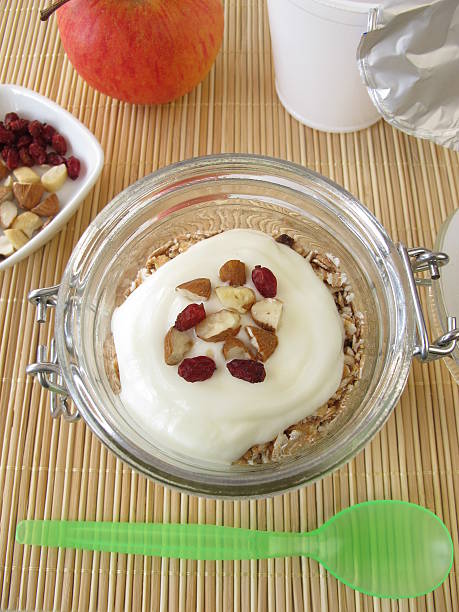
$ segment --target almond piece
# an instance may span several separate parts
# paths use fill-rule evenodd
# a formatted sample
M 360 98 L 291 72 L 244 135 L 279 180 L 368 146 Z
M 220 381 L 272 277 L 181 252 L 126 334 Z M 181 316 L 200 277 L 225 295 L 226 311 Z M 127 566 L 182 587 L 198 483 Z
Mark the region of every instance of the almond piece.
M 33 212 L 27 211 L 17 216 L 12 225 L 12 228 L 16 230 L 20 230 L 30 239 L 35 231 L 39 229 L 43 224 L 43 222 L 38 215 L 34 214 Z
M 7 187 L 3 186 L 0 186 L 0 203 L 6 200 L 10 199 L 11 189 Z
M 12 243 L 10 242 L 6 236 L 0 236 L 0 256 L 7 257 L 13 253 L 14 249 Z
M 246 281 L 246 268 L 244 263 L 239 260 L 230 260 L 223 264 L 219 271 L 219 276 L 222 282 L 228 282 L 232 286 L 243 286 Z
M 222 310 L 209 315 L 195 327 L 197 336 L 203 340 L 210 342 L 217 342 L 226 340 L 228 337 L 237 335 L 240 329 L 240 318 L 239 314 L 228 310 Z
M 27 166 L 26 166 L 16 168 L 13 172 L 15 179 L 21 183 L 40 183 L 40 177 L 37 173 Z
M 257 351 L 257 357 L 264 362 L 272 355 L 278 344 L 277 336 L 273 333 L 254 326 L 246 326 L 245 329 L 250 339 L 252 344 Z
M 50 217 L 56 215 L 59 211 L 59 202 L 58 198 L 56 194 L 52 193 L 47 197 L 36 205 L 32 210 L 32 212 L 40 216 L 45 217 Z
M 4 229 L 9 228 L 17 216 L 17 209 L 16 204 L 8 200 L 6 200 L 0 204 L 0 226 Z
M 266 298 L 256 302 L 251 308 L 251 314 L 254 321 L 258 326 L 268 331 L 274 332 L 277 330 L 282 313 L 283 306 L 282 302 L 274 298 Z
M 10 172 L 8 168 L 1 162 L 0 163 L 0 180 L 2 180 L 8 176 Z
M 222 350 L 225 360 L 230 361 L 234 359 L 254 359 L 255 357 L 251 349 L 246 346 L 240 339 L 233 337 L 228 337 L 225 341 Z
M 235 311 L 241 314 L 246 313 L 254 303 L 256 299 L 256 295 L 252 289 L 245 287 L 239 287 L 224 286 L 216 288 L 216 294 L 219 300 L 224 307 L 224 308 Z
M 171 327 L 167 333 L 164 340 L 164 358 L 167 365 L 176 365 L 182 361 L 184 357 L 189 351 L 193 344 L 192 338 L 185 332 L 178 331 L 175 327 Z
M 4 231 L 4 234 L 10 242 L 15 250 L 19 249 L 27 243 L 29 239 L 21 230 L 15 229 L 8 229 Z
M 192 301 L 207 301 L 211 294 L 211 281 L 207 278 L 198 278 L 187 282 L 183 283 L 176 287 L 176 291 L 177 291 L 182 295 Z
M 39 202 L 44 192 L 44 187 L 39 183 L 34 184 L 17 182 L 13 184 L 13 192 L 20 207 L 29 210 L 35 207 Z
M 14 183 L 13 178 L 10 174 L 6 179 L 3 184 L 3 187 L 8 188 L 10 192 L 12 191 L 13 183 Z
M 46 190 L 50 192 L 54 192 L 61 188 L 65 182 L 68 176 L 66 164 L 60 164 L 52 167 L 43 174 L 41 178 L 41 182 L 43 186 Z

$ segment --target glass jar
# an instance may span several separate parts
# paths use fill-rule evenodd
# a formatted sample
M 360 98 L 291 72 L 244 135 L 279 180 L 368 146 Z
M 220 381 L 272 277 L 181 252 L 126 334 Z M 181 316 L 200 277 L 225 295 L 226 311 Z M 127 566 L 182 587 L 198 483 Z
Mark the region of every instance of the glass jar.
M 381 225 L 365 207 L 339 186 L 300 166 L 276 159 L 246 155 L 220 155 L 194 159 L 170 166 L 142 179 L 118 195 L 92 222 L 74 249 L 59 286 L 32 292 L 30 299 L 38 305 L 38 320 L 45 321 L 47 305 L 56 306 L 54 341 L 48 361 L 45 347 L 40 347 L 38 362 L 28 367 L 52 393 L 51 411 L 72 420 L 81 416 L 103 443 L 130 466 L 161 483 L 194 494 L 230 498 L 269 495 L 310 483 L 346 463 L 377 433 L 391 413 L 405 385 L 413 354 L 417 352 L 427 359 L 431 354 L 419 321 L 419 303 L 410 266 L 410 256 L 402 245 L 394 245 Z M 202 463 L 154 445 L 134 419 L 127 417 L 114 387 L 106 352 L 113 309 L 123 300 L 124 292 L 149 254 L 175 236 L 202 231 L 214 231 L 236 227 L 289 233 L 309 250 L 315 248 L 338 256 L 355 294 L 355 305 L 364 315 L 365 354 L 360 381 L 349 395 L 346 408 L 322 437 L 306 448 L 301 455 L 278 463 L 250 466 L 235 465 L 224 467 Z M 71 396 L 77 412 L 70 410 L 66 396 Z M 429 266 L 436 265 L 435 253 L 431 256 Z

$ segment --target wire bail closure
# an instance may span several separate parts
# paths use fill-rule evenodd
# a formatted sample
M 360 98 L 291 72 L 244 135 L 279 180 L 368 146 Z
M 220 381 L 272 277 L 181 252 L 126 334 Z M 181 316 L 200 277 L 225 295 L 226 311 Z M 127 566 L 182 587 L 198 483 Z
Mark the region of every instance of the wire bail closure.
M 61 416 L 67 421 L 74 422 L 80 419 L 80 415 L 77 409 L 72 410 L 69 405 L 69 393 L 64 383 L 61 369 L 58 363 L 56 347 L 54 337 L 51 342 L 48 361 L 48 351 L 46 345 L 39 345 L 37 351 L 37 361 L 27 366 L 26 371 L 27 374 L 36 376 L 41 386 L 50 392 L 50 411 L 53 418 Z M 48 308 L 55 308 L 57 301 L 57 294 L 59 289 L 59 285 L 55 285 L 50 287 L 34 290 L 28 294 L 28 300 L 37 307 L 36 319 L 39 324 L 46 322 Z
M 399 242 L 398 249 L 407 274 L 414 305 L 417 329 L 417 343 L 414 349 L 414 356 L 424 362 L 428 362 L 448 356 L 454 351 L 459 340 L 459 330 L 456 326 L 456 316 L 447 316 L 447 331 L 433 342 L 429 341 L 426 325 L 418 292 L 417 284 L 426 284 L 421 280 L 417 280 L 415 276 L 417 272 L 429 271 L 430 280 L 436 280 L 440 278 L 440 268 L 449 262 L 449 256 L 445 253 L 431 251 L 422 247 L 409 249 Z

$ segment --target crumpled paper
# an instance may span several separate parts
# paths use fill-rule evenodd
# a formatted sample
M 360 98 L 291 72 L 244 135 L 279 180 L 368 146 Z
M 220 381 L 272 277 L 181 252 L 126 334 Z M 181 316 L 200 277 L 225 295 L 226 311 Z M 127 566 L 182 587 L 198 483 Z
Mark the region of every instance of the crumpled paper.
M 439 144 L 459 151 L 459 0 L 439 0 L 423 1 L 384 0 L 384 5 L 370 10 L 368 32 L 363 35 L 357 53 L 357 60 L 362 78 L 378 111 L 391 125 L 415 136 L 432 140 Z

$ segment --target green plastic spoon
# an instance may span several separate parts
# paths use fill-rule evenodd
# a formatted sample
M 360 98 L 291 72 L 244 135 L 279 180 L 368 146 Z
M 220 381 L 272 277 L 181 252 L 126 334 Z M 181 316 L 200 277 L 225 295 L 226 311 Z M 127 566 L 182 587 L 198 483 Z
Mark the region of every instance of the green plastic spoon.
M 19 543 L 91 550 L 203 560 L 223 560 L 256 559 L 300 555 L 315 559 L 337 578 L 354 589 L 373 596 L 395 598 L 415 597 L 428 593 L 440 585 L 448 575 L 453 561 L 453 544 L 447 528 L 437 516 L 422 506 L 400 501 L 383 500 L 366 502 L 352 506 L 336 514 L 319 528 L 309 533 L 269 532 L 210 525 L 147 523 L 122 523 L 45 520 L 27 520 L 19 522 L 15 536 Z

